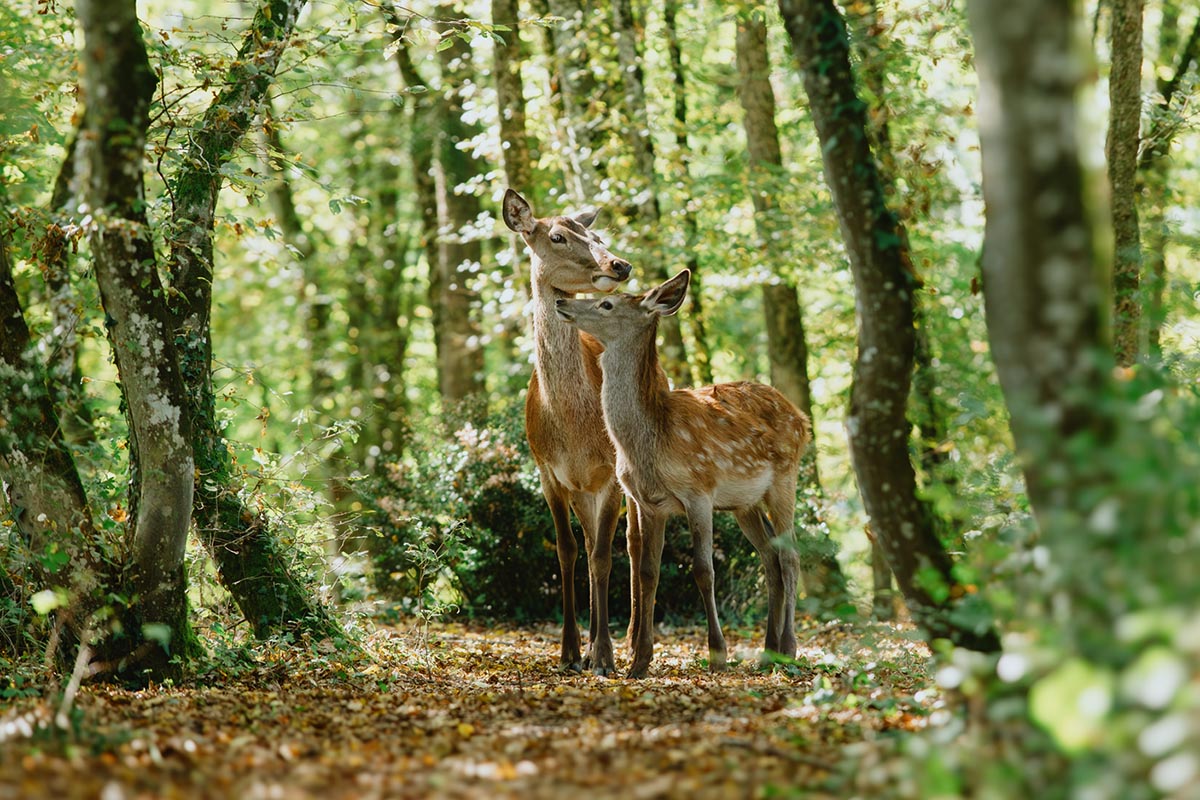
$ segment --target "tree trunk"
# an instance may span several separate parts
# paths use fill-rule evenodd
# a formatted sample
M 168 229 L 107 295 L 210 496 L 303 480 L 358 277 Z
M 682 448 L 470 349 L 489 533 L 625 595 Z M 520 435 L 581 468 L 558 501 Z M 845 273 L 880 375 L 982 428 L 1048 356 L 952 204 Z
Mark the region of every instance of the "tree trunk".
M 66 439 L 73 443 L 89 443 L 95 440 L 94 422 L 91 414 L 79 364 L 78 326 L 81 320 L 80 299 L 70 279 L 69 255 L 74 243 L 68 239 L 68 229 L 77 229 L 79 218 L 73 184 L 76 179 L 76 151 L 79 131 L 77 127 L 66 146 L 66 154 L 55 182 L 49 206 L 50 222 L 33 249 L 46 280 L 52 324 L 51 332 L 46 341 L 46 349 L 54 355 L 49 367 L 50 383 Z
M 305 629 L 317 636 L 338 635 L 340 629 L 306 587 L 291 574 L 288 560 L 265 514 L 247 506 L 240 497 L 237 477 L 224 439 L 218 427 L 211 373 L 213 347 L 210 326 L 214 258 L 213 238 L 216 203 L 224 180 L 222 169 L 234 155 L 265 98 L 280 58 L 305 0 L 267 0 L 260 5 L 218 96 L 209 106 L 171 183 L 175 203 L 169 259 L 174 280 L 173 328 L 182 343 L 181 366 L 187 389 L 186 414 L 192 429 L 192 446 L 196 464 L 195 513 L 199 536 L 216 562 L 222 584 L 228 589 L 258 637 L 289 628 Z
M 915 621 L 933 638 L 947 638 L 962 646 L 991 651 L 998 648 L 998 639 L 991 629 L 968 629 L 957 623 L 950 614 L 963 591 L 952 576 L 952 562 L 934 531 L 931 512 L 917 495 L 915 473 L 907 451 L 911 426 L 906 417 L 914 354 L 913 305 L 914 279 L 907 267 L 896 218 L 887 208 L 877 166 L 868 145 L 866 109 L 855 93 L 845 23 L 831 0 L 781 0 L 780 8 L 804 84 L 823 155 L 825 177 L 834 199 L 856 287 L 858 314 L 858 354 L 854 365 L 850 412 L 847 421 L 851 458 L 873 533 L 880 540 Z
M 441 272 L 438 242 L 438 213 L 437 194 L 434 179 L 434 138 L 439 127 L 438 109 L 433 100 L 433 93 L 428 91 L 428 83 L 418 72 L 407 43 L 400 39 L 404 21 L 389 1 L 380 5 L 389 24 L 391 39 L 398 44 L 396 54 L 397 66 L 409 94 L 407 106 L 409 148 L 416 210 L 421 221 L 421 243 L 427 266 L 427 301 L 432 314 L 432 326 L 435 350 L 441 353 L 442 345 L 441 309 L 438 300 L 441 289 Z
M 710 384 L 714 382 L 711 364 L 711 347 L 707 330 L 705 297 L 698 253 L 699 227 L 690 203 L 693 190 L 690 167 L 691 150 L 688 140 L 687 86 L 677 28 L 678 0 L 665 0 L 663 11 L 674 89 L 674 115 L 676 150 L 675 158 L 679 181 L 683 187 L 683 207 L 678 211 L 683 227 L 684 263 L 691 272 L 689 295 L 689 312 L 685 315 L 691 327 L 693 346 L 691 357 L 700 384 Z
M 1143 0 L 1112 0 L 1111 65 L 1109 81 L 1110 117 L 1106 149 L 1114 240 L 1113 300 L 1113 343 L 1117 363 L 1127 367 L 1135 362 L 1138 354 L 1142 299 L 1140 288 L 1142 261 L 1137 205 L 1137 170 L 1141 108 L 1141 81 Z
M 870 543 L 870 557 L 872 572 L 872 617 L 881 621 L 890 621 L 896 618 L 896 597 L 892 572 L 888 564 L 886 552 L 878 540 L 870 531 L 869 526 L 867 532 Z
M 736 61 L 739 75 L 739 97 L 742 105 L 749 157 L 749 186 L 754 206 L 760 256 L 776 275 L 779 270 L 772 253 L 783 232 L 778 210 L 773 200 L 772 179 L 784 169 L 775 119 L 775 100 L 770 82 L 765 20 L 756 13 L 741 13 L 738 18 Z M 799 296 L 794 283 L 781 280 L 762 286 L 763 306 L 772 384 L 812 420 L 813 412 L 807 369 L 808 351 Z M 801 539 L 802 575 L 807 595 L 829 611 L 850 602 L 846 581 L 836 559 L 837 548 L 820 519 L 819 505 L 823 496 L 818 473 L 815 438 L 802 460 L 800 478 L 802 526 L 810 535 Z
M 528 192 L 534 180 L 532 176 L 534 158 L 526 123 L 524 91 L 521 68 L 527 55 L 519 31 L 519 2 L 515 0 L 492 0 L 492 19 L 494 24 L 509 28 L 508 32 L 497 32 L 503 41 L 493 41 L 493 70 L 496 86 L 502 160 L 507 186 L 521 192 Z M 525 360 L 517 345 L 522 332 L 523 315 L 516 313 L 502 313 L 503 332 L 497 343 L 505 347 L 506 366 L 502 373 L 506 379 L 521 371 Z M 526 302 L 532 298 L 530 281 L 520 273 L 524 243 L 517 233 L 509 231 L 506 236 L 509 252 L 509 266 L 513 289 L 520 291 Z M 511 388 L 507 383 L 492 389 L 506 392 Z
M 652 265 L 653 280 L 660 282 L 669 279 L 675 272 L 663 256 L 662 239 L 663 225 L 656 178 L 655 153 L 650 134 L 651 127 L 646 103 L 639 26 L 635 23 L 631 0 L 616 0 L 613 4 L 613 30 L 616 40 L 628 118 L 626 123 L 631 130 L 630 141 L 637 175 L 628 183 L 635 197 L 636 219 L 632 226 L 636 230 L 642 262 Z M 659 331 L 662 341 L 660 359 L 674 387 L 691 386 L 693 381 L 678 315 L 661 318 Z
M 477 159 L 458 146 L 478 134 L 477 127 L 464 121 L 463 89 L 473 78 L 471 49 L 466 41 L 452 34 L 449 47 L 440 48 L 438 54 L 442 74 L 441 123 L 436 152 L 435 180 L 439 221 L 439 323 L 441 330 L 437 355 L 440 392 L 444 403 L 456 404 L 471 398 L 481 398 L 486 387 L 480 326 L 477 318 L 479 303 L 478 293 L 471 284 L 482 260 L 482 244 L 475 234 L 467 233 L 483 210 L 479 198 L 466 184 L 484 171 Z
M 532 172 L 532 158 L 526 126 L 526 112 L 521 67 L 524 57 L 519 31 L 519 0 L 492 0 L 492 24 L 505 26 L 511 30 L 499 34 L 504 41 L 494 44 L 494 64 L 503 166 L 508 186 L 520 192 L 529 192 Z M 513 241 L 520 241 L 514 233 Z
M 15 286 L 9 256 L 9 221 L 3 205 L 0 218 L 0 476 L 18 533 L 26 551 L 34 590 L 60 587 L 68 591 L 68 606 L 60 612 L 76 640 L 81 637 L 91 612 L 100 604 L 99 590 L 109 586 L 112 577 L 103 566 L 110 555 L 93 525 L 89 505 L 73 458 L 67 448 L 44 370 L 37 361 Z
M 1120 418 L 1106 362 L 1111 351 L 1107 328 L 1106 272 L 1098 265 L 1092 245 L 1095 239 L 1085 201 L 1085 182 L 1080 160 L 1075 99 L 1089 71 L 1089 55 L 1075 49 L 1072 4 L 1039 0 L 971 0 L 968 6 L 980 80 L 980 120 L 986 224 L 983 263 L 988 332 L 1000 382 L 1010 412 L 1012 432 L 1024 469 L 1030 502 L 1053 559 L 1066 570 L 1056 597 L 1070 599 L 1071 626 L 1063 635 L 1078 638 L 1086 656 L 1106 661 L 1112 656 L 1111 633 L 1123 612 L 1121 592 L 1105 576 L 1073 570 L 1081 554 L 1125 541 L 1097 530 L 1094 512 L 1101 499 L 1120 500 L 1114 492 L 1116 457 L 1101 458 L 1114 439 Z M 1058 66 L 1051 75 L 1043 68 L 1049 58 Z
M 549 0 L 548 9 L 552 15 L 563 19 L 549 29 L 549 42 L 553 47 L 554 76 L 552 80 L 563 114 L 560 133 L 566 139 L 560 143 L 567 174 L 568 191 L 578 204 L 586 204 L 596 197 L 598 188 L 607 171 L 600 152 L 607 132 L 601 107 L 602 92 L 591 66 L 588 24 L 592 18 L 590 3 L 586 11 L 580 0 Z
M 890 112 L 886 97 L 887 53 L 886 26 L 880 18 L 877 0 L 854 4 L 857 13 L 851 43 L 859 58 L 862 84 L 869 98 L 867 134 L 879 167 L 880 177 L 889 206 L 897 216 L 901 250 L 908 262 L 905 268 L 916 274 L 911 262 L 911 249 L 907 226 L 911 205 L 900 198 L 897 183 L 898 169 L 890 133 Z M 912 402 L 917 433 L 915 445 L 919 456 L 919 466 L 927 481 L 939 483 L 952 495 L 957 494 L 957 478 L 946 469 L 949 458 L 944 444 L 948 438 L 948 410 L 937 393 L 937 377 L 934 371 L 934 352 L 928 317 L 931 312 L 929 296 L 918 282 L 914 292 L 914 364 Z M 881 584 L 886 595 L 876 605 L 877 609 L 894 607 L 894 596 L 890 579 L 885 580 L 880 568 L 886 573 L 886 560 L 877 541 L 872 540 L 872 562 L 876 569 L 876 583 Z M 963 526 L 964 520 L 934 516 L 934 523 L 939 533 L 952 538 Z
M 161 298 L 166 296 L 157 271 L 153 243 L 144 209 L 143 167 L 149 105 L 158 82 L 149 63 L 134 2 L 79 1 L 76 8 L 84 36 L 82 83 L 88 109 L 86 139 L 79 153 L 84 160 L 84 198 L 93 214 L 89 234 L 95 269 L 130 426 L 132 484 L 130 541 L 126 577 L 132 617 L 119 644 L 115 637 L 107 642 L 123 660 L 127 643 L 138 644 L 138 649 L 123 667 L 137 667 L 135 675 L 155 680 L 180 677 L 181 662 L 195 649 L 188 622 L 183 555 L 191 521 L 194 475 L 190 419 L 170 321 Z M 117 654 L 102 646 L 105 659 Z

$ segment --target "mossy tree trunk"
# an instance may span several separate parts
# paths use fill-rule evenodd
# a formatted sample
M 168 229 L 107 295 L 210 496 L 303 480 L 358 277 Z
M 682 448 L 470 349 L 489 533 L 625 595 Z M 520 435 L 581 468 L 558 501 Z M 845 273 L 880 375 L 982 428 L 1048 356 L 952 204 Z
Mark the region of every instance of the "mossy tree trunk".
M 440 124 L 434 150 L 435 164 L 434 174 L 438 215 L 438 293 L 436 297 L 440 333 L 437 344 L 438 383 L 443 403 L 452 406 L 473 398 L 482 399 L 485 382 L 482 337 L 479 319 L 480 299 L 473 281 L 480 267 L 483 250 L 478 234 L 470 232 L 482 210 L 480 199 L 466 184 L 484 172 L 483 165 L 467 150 L 459 147 L 480 133 L 477 125 L 466 121 L 464 113 L 464 91 L 474 79 L 471 48 L 468 42 L 447 30 L 449 46 L 439 47 L 437 55 L 441 71 Z M 460 18 L 466 15 L 456 2 L 443 7 L 452 18 Z
M 6 552 L 4 570 L 19 569 L 29 575 L 27 595 L 45 589 L 61 588 L 67 592 L 67 605 L 56 612 L 75 641 L 82 637 L 91 611 L 101 603 L 100 591 L 113 583 L 108 552 L 93 525 L 91 511 L 76 465 L 68 449 L 44 368 L 38 359 L 15 287 L 9 253 L 10 221 L 5 213 L 0 219 L 0 473 L 23 553 L 19 560 L 15 551 Z M 11 581 L 13 591 L 26 581 Z
M 782 276 L 775 253 L 786 233 L 775 199 L 774 183 L 784 170 L 777 127 L 775 97 L 770 83 L 766 23 L 760 12 L 743 10 L 737 18 L 736 60 L 739 77 L 739 94 L 748 149 L 749 188 L 755 210 L 755 224 L 759 241 L 759 254 L 776 279 L 762 287 L 763 313 L 767 337 L 771 383 L 812 420 L 813 410 L 808 374 L 808 349 L 799 295 L 795 282 Z M 846 580 L 837 561 L 837 548 L 820 518 L 819 507 L 823 499 L 816 457 L 816 438 L 802 460 L 799 487 L 803 496 L 799 505 L 802 526 L 810 535 L 800 538 L 803 580 L 807 596 L 825 613 L 850 603 Z
M 439 352 L 442 346 L 441 307 L 437 300 L 440 293 L 440 254 L 438 244 L 438 210 L 434 171 L 434 142 L 440 125 L 439 108 L 427 80 L 419 71 L 409 49 L 412 45 L 402 38 L 405 20 L 391 2 L 384 0 L 381 7 L 388 29 L 389 42 L 395 49 L 396 64 L 407 93 L 405 108 L 408 146 L 415 210 L 420 221 L 420 243 L 427 267 L 426 299 L 432 315 L 431 321 L 435 347 Z
M 700 235 L 698 222 L 690 202 L 693 189 L 691 171 L 692 152 L 688 139 L 689 126 L 687 95 L 687 82 L 677 24 L 679 0 L 665 0 L 663 7 L 663 19 L 666 30 L 668 55 L 671 67 L 674 96 L 675 169 L 684 193 L 682 206 L 675 213 L 680 218 L 683 230 L 684 263 L 691 272 L 688 312 L 679 317 L 686 320 L 691 329 L 692 342 L 691 360 L 699 384 L 712 384 L 714 380 L 711 363 L 711 346 L 707 328 L 704 282 L 698 251 Z
M 172 321 L 187 389 L 186 416 L 190 424 L 196 469 L 195 514 L 201 538 L 216 562 L 222 580 L 259 637 L 290 628 L 306 629 L 319 636 L 338 635 L 339 628 L 307 587 L 292 574 L 289 560 L 264 514 L 248 506 L 239 495 L 240 486 L 226 443 L 217 425 L 211 376 L 213 347 L 210 323 L 214 258 L 213 241 L 216 203 L 223 181 L 222 169 L 236 153 L 263 101 L 305 0 L 262 0 L 222 89 L 202 118 L 171 184 L 175 205 L 169 238 L 173 296 Z
M 191 521 L 194 475 L 191 422 L 171 324 L 163 301 L 166 291 L 159 277 L 144 201 L 144 151 L 150 103 L 158 81 L 150 64 L 133 0 L 101 3 L 96 0 L 80 0 L 77 11 L 83 33 L 82 86 L 88 108 L 85 134 L 78 156 L 83 159 L 84 199 L 91 211 L 89 242 L 129 422 L 131 483 L 128 548 L 123 585 L 129 599 L 120 630 L 113 628 L 96 643 L 100 657 L 137 677 L 157 680 L 180 677 L 181 663 L 194 648 L 187 612 L 184 552 Z
M 612 24 L 624 93 L 625 122 L 630 130 L 627 138 L 633 154 L 635 174 L 630 176 L 629 187 L 635 199 L 631 206 L 630 226 L 639 246 L 639 257 L 651 273 L 643 276 L 646 281 L 666 281 L 675 271 L 663 254 L 664 231 L 657 178 L 655 148 L 650 135 L 651 127 L 645 92 L 641 35 L 642 28 L 635 19 L 631 0 L 615 0 L 612 4 Z M 693 385 L 693 378 L 678 316 L 662 317 L 659 332 L 661 338 L 660 359 L 673 385 L 677 387 Z
M 547 28 L 547 43 L 554 66 L 552 86 L 557 109 L 561 114 L 557 130 L 569 195 L 578 203 L 589 203 L 608 172 L 601 151 L 608 132 L 603 111 L 605 89 L 599 83 L 592 67 L 592 40 L 602 16 L 578 0 L 549 0 L 543 10 L 554 16 L 562 18 L 562 22 Z
M 1111 18 L 1109 94 L 1109 125 L 1106 146 L 1114 245 L 1113 294 L 1113 344 L 1117 363 L 1126 366 L 1133 364 L 1138 357 L 1143 299 L 1141 289 L 1142 254 L 1137 205 L 1137 168 L 1141 114 L 1141 70 L 1143 54 L 1143 0 L 1110 0 Z
M 867 134 L 877 162 L 885 196 L 898 221 L 897 229 L 904 257 L 911 260 L 911 246 L 908 234 L 912 205 L 899 195 L 897 160 L 891 136 L 891 117 L 887 85 L 889 46 L 887 21 L 883 18 L 877 0 L 847 4 L 846 11 L 851 31 L 851 48 L 858 55 L 861 84 L 868 105 Z M 948 433 L 949 411 L 938 393 L 938 378 L 934 370 L 934 343 L 930 328 L 930 317 L 936 310 L 922 284 L 918 283 L 914 292 L 914 366 L 911 407 L 917 432 L 916 449 L 919 455 L 918 463 L 926 481 L 940 483 L 951 496 L 957 492 L 957 479 L 949 468 Z M 891 619 L 895 612 L 895 593 L 883 549 L 877 537 L 871 536 L 871 558 L 876 597 L 873 607 L 875 615 L 882 619 Z M 957 518 L 934 517 L 935 526 L 944 539 L 956 536 L 965 521 Z M 906 268 L 916 276 L 915 268 L 908 264 Z
M 803 82 L 822 149 L 826 181 L 832 193 L 855 283 L 858 313 L 858 341 L 847 426 L 851 459 L 873 533 L 879 538 L 914 620 L 933 638 L 946 638 L 962 646 L 989 651 L 999 648 L 998 638 L 989 625 L 964 626 L 952 614 L 963 591 L 952 573 L 952 561 L 935 532 L 930 509 L 917 494 L 915 473 L 908 451 L 911 427 L 906 415 L 915 351 L 913 297 L 915 281 L 907 265 L 896 217 L 887 207 L 879 172 L 868 142 L 866 108 L 855 91 L 845 22 L 831 0 L 780 0 L 780 8 Z
M 1094 223 L 1087 206 L 1087 183 L 1080 157 L 1076 99 L 1090 72 L 1090 54 L 1077 47 L 1074 5 L 1066 0 L 970 0 L 968 10 L 980 81 L 980 121 L 986 226 L 983 263 L 988 334 L 1030 500 L 1045 546 L 1062 576 L 1057 581 L 1058 614 L 1072 623 L 1062 629 L 1063 638 L 1087 657 L 1106 663 L 1129 653 L 1112 645 L 1112 632 L 1133 606 L 1150 601 L 1123 586 L 1137 569 L 1170 561 L 1155 523 L 1145 520 L 1146 502 L 1128 475 L 1127 454 L 1116 451 L 1121 435 L 1144 442 L 1155 439 L 1153 430 L 1137 433 L 1112 381 L 1107 264 L 1096 255 Z M 1095 513 L 1102 501 L 1113 506 L 1110 514 Z M 1047 62 L 1057 65 L 1053 74 L 1045 71 Z

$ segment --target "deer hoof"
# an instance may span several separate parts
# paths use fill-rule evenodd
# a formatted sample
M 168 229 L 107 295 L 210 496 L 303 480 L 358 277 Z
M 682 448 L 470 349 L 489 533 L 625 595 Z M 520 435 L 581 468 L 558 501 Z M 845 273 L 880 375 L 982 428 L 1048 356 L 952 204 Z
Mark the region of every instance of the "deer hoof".
M 596 658 L 590 654 L 583 659 L 583 668 L 598 676 L 606 676 L 616 673 L 616 669 L 615 662 L 611 655 L 606 658 Z
M 640 666 L 636 665 L 632 666 L 627 673 L 626 678 L 633 680 L 642 679 L 647 676 L 648 668 L 648 664 Z
M 567 662 L 565 661 L 560 664 L 560 672 L 578 674 L 582 672 L 584 665 L 578 660 Z

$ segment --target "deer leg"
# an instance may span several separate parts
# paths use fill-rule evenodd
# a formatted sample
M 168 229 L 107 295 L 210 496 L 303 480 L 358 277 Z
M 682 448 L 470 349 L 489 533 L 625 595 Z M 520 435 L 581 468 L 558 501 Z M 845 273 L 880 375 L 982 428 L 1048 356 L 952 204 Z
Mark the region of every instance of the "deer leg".
M 563 623 L 560 666 L 565 671 L 582 671 L 580 635 L 575 612 L 574 571 L 578 548 L 571 527 L 568 500 L 565 490 L 549 475 L 543 470 L 541 476 L 543 492 L 551 512 L 556 532 L 556 548 L 560 568 L 563 608 Z
M 612 543 L 619 514 L 620 495 L 614 483 L 600 494 L 577 497 L 576 514 L 582 520 L 587 519 L 584 529 L 589 575 L 589 645 L 582 667 L 597 675 L 606 676 L 616 671 L 608 619 L 608 593 L 612 554 Z
M 800 572 L 800 560 L 795 533 L 795 477 L 790 480 L 784 480 L 769 488 L 766 498 L 766 504 L 775 535 L 771 543 L 778 561 L 781 579 L 778 614 L 779 629 L 776 651 L 790 658 L 795 658 L 797 650 L 797 641 L 795 633 L 795 611 Z
M 772 543 L 772 530 L 759 507 L 757 505 L 739 509 L 734 512 L 736 520 L 743 533 L 754 547 L 763 562 L 768 592 L 766 631 L 764 648 L 769 651 L 780 652 L 780 634 L 783 587 L 783 580 L 776 550 Z
M 633 662 L 628 673 L 629 678 L 644 678 L 653 656 L 653 626 L 654 604 L 664 543 L 666 515 L 647 512 L 644 506 L 639 506 L 638 513 L 640 546 L 639 561 L 639 584 L 636 639 L 633 643 Z
M 712 503 L 708 497 L 699 497 L 685 503 L 692 543 L 693 557 L 693 576 L 706 612 L 710 671 L 724 671 L 727 665 L 727 646 L 719 623 L 714 588 L 715 574 L 713 563 Z
M 640 565 L 641 539 L 636 501 L 630 496 L 626 494 L 626 535 L 627 549 L 630 565 L 630 617 L 626 640 L 631 652 L 640 627 L 638 610 L 640 606 Z

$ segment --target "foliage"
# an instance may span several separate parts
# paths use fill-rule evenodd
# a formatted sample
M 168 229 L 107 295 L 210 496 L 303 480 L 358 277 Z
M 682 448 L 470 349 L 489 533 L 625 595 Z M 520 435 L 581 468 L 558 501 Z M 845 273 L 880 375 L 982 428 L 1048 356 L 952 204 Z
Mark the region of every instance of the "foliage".
M 526 620 L 561 618 L 560 580 L 552 526 L 524 435 L 522 405 L 513 403 L 492 413 L 481 427 L 464 420 L 450 423 L 452 437 L 430 433 L 404 463 L 391 464 L 385 479 L 366 479 L 358 487 L 368 511 L 361 520 L 366 548 L 372 556 L 374 585 L 385 595 L 399 600 L 402 608 L 413 611 L 449 604 L 472 616 Z M 763 612 L 759 559 L 729 514 L 718 514 L 714 526 L 714 557 L 719 599 L 733 621 Z M 691 574 L 690 540 L 683 517 L 671 520 L 656 605 L 659 618 L 692 619 L 701 612 Z M 610 590 L 610 612 L 617 620 L 629 616 L 628 567 L 622 522 L 616 535 Z M 577 597 L 587 597 L 586 563 L 580 554 L 576 566 Z
M 468 619 L 556 620 L 562 614 L 553 532 L 519 418 L 531 344 L 524 308 L 527 255 L 494 219 L 504 183 L 491 62 L 495 31 L 512 28 L 521 55 L 535 186 L 521 187 L 542 208 L 599 207 L 606 242 L 634 264 L 634 289 L 696 257 L 716 379 L 768 378 L 759 284 L 769 278 L 755 234 L 735 83 L 733 9 L 716 3 L 677 4 L 689 126 L 677 132 L 664 17 L 658 4 L 638 4 L 661 222 L 650 232 L 635 215 L 647 177 L 636 173 L 608 15 L 588 15 L 589 63 L 597 88 L 583 120 L 566 119 L 551 40 L 562 20 L 531 20 L 527 2 L 520 24 L 436 26 L 442 8 L 417 3 L 397 40 L 372 3 L 310 3 L 255 130 L 226 169 L 216 221 L 213 324 L 218 412 L 245 508 L 264 512 L 279 532 L 287 564 L 325 580 L 319 591 L 356 609 L 385 603 L 443 633 L 428 639 L 382 636 L 375 662 L 353 663 L 301 639 L 252 648 L 210 561 L 193 540 L 187 557 L 193 613 L 212 648 L 193 680 L 233 688 L 223 695 L 170 691 L 86 745 L 114 758 L 90 775 L 123 778 L 160 760 L 193 768 L 187 736 L 169 725 L 196 720 L 203 756 L 228 743 L 236 779 L 254 780 L 245 765 L 287 767 L 325 742 L 269 743 L 256 731 L 202 727 L 238 712 L 258 722 L 339 720 L 356 703 L 349 732 L 377 741 L 380 722 L 398 716 L 438 768 L 410 758 L 396 766 L 452 787 L 470 770 L 478 792 L 495 787 L 485 776 L 545 767 L 547 750 L 488 733 L 478 710 L 497 699 L 491 688 L 454 707 L 435 704 L 448 683 L 490 685 L 547 677 L 556 646 L 549 628 L 504 632 L 504 642 L 431 621 L 458 612 Z M 994 613 L 1006 650 L 996 661 L 938 652 L 936 689 L 924 685 L 924 655 L 879 657 L 886 635 L 850 659 L 823 634 L 806 657 L 765 679 L 744 669 L 712 682 L 692 669 L 702 636 L 666 645 L 670 685 L 641 687 L 587 681 L 572 684 L 538 683 L 533 723 L 506 704 L 500 723 L 567 729 L 571 762 L 584 765 L 598 725 L 621 752 L 645 745 L 657 771 L 640 789 L 673 790 L 660 776 L 687 771 L 692 744 L 704 764 L 753 763 L 786 783 L 769 791 L 872 797 L 1184 797 L 1195 792 L 1197 619 L 1194 572 L 1200 453 L 1197 197 L 1200 193 L 1195 68 L 1184 74 L 1170 108 L 1150 84 L 1174 71 L 1171 55 L 1149 46 L 1144 94 L 1156 135 L 1171 131 L 1169 185 L 1140 197 L 1163 221 L 1167 273 L 1162 358 L 1116 374 L 1113 397 L 1096 397 L 1128 422 L 1113 442 L 1074 441 L 1074 458 L 1101 477 L 1085 499 L 1090 512 L 1050 523 L 1032 517 L 985 328 L 979 265 L 983 217 L 972 47 L 961 4 L 845 0 L 848 17 L 878 7 L 887 76 L 872 109 L 886 108 L 895 149 L 896 206 L 908 224 L 930 350 L 935 408 L 946 424 L 944 441 L 913 443 L 940 453 L 919 476 L 961 583 Z M 868 543 L 843 431 L 856 321 L 855 298 L 813 128 L 775 9 L 765 6 L 785 167 L 770 180 L 781 231 L 767 246 L 799 288 L 807 326 L 825 523 L 859 595 L 869 584 Z M 49 221 L 48 198 L 78 117 L 72 4 L 40 0 L 0 8 L 0 170 L 12 216 L 14 277 L 41 360 L 58 353 L 60 321 L 36 249 Z M 165 225 L 174 204 L 167 187 L 246 23 L 214 0 L 176 4 L 139 3 L 152 61 L 163 77 L 150 131 L 147 209 L 161 253 L 180 232 Z M 69 236 L 66 298 L 95 436 L 70 444 L 101 533 L 95 547 L 118 564 L 128 515 L 128 435 L 86 242 Z M 412 109 L 447 88 L 435 55 L 456 34 L 473 45 L 462 107 L 480 129 L 457 147 L 480 159 L 479 175 L 442 190 L 478 196 L 482 214 L 462 229 L 426 231 L 412 144 L 420 131 Z M 436 301 L 428 295 L 430 251 L 440 237 L 479 239 L 484 255 L 468 271 L 486 364 L 486 417 L 445 410 L 438 393 Z M 8 703 L 48 690 L 37 663 L 52 627 L 34 611 L 11 525 L 0 530 L 0 695 Z M 727 514 L 715 517 L 717 595 L 730 628 L 763 618 L 759 562 Z M 669 530 L 657 607 L 667 626 L 698 616 L 686 525 L 676 517 Z M 748 713 L 723 729 L 734 745 L 676 737 L 672 728 L 716 713 L 680 686 L 698 686 Z M 623 524 L 614 546 L 610 606 L 618 630 L 629 608 Z M 98 688 L 89 710 L 101 730 L 140 699 Z M 1090 152 L 1102 152 L 1103 108 L 1086 94 L 1081 134 Z M 815 750 L 822 761 L 847 756 L 833 783 L 814 784 L 798 765 Z M 1187 31 L 1197 10 L 1169 0 L 1147 4 L 1148 41 L 1168 5 Z M 39 748 L 32 775 L 58 783 L 66 762 Z M 280 184 L 289 188 L 301 229 L 289 232 L 274 200 Z M 396 68 L 398 48 L 409 48 L 425 82 L 409 87 Z M 925 734 L 877 737 L 840 750 L 849 734 L 927 728 Z M 596 151 L 581 159 L 571 121 L 594 132 Z M 609 724 L 632 713 L 654 736 Z M 368 551 L 370 586 L 357 575 L 356 549 Z M 587 597 L 583 554 L 576 566 L 577 597 Z M 574 179 L 579 168 L 597 172 L 594 192 Z M 805 684 L 782 700 L 775 687 L 791 680 Z M 347 747 L 343 782 L 362 754 Z M 307 687 L 300 699 L 279 692 L 286 683 Z M 473 2 L 463 12 L 484 19 L 488 8 Z M 184 706 L 197 716 L 152 715 Z M 305 685 L 304 665 L 321 673 Z

